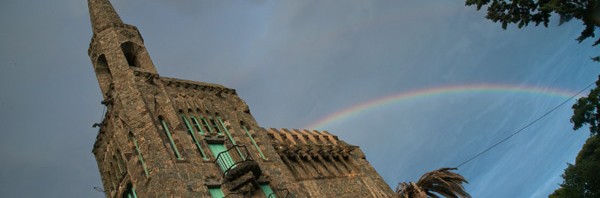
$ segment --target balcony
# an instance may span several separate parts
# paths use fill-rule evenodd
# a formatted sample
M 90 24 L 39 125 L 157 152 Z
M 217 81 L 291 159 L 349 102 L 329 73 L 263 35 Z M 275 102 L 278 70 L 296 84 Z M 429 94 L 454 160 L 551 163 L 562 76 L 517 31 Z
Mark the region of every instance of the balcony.
M 215 160 L 215 164 L 219 167 L 223 174 L 224 182 L 230 191 L 234 191 L 239 189 L 247 184 L 251 183 L 252 185 L 251 189 L 257 189 L 258 185 L 257 180 L 262 175 L 262 171 L 258 163 L 254 161 L 248 150 L 246 146 L 235 145 L 230 148 L 224 151 L 220 152 L 217 156 Z

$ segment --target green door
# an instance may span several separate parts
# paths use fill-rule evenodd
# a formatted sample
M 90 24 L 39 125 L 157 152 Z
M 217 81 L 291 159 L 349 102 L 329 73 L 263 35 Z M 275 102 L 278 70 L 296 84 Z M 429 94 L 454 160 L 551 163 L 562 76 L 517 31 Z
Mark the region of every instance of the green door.
M 260 187 L 264 193 L 267 198 L 276 198 L 276 196 L 274 192 L 268 184 L 261 184 Z
M 224 194 L 220 188 L 209 188 L 209 193 L 210 193 L 212 198 L 221 198 L 225 197 Z
M 228 168 L 234 165 L 234 161 L 228 152 L 224 152 L 227 151 L 227 150 L 223 144 L 208 144 L 209 148 L 211 151 L 214 157 L 216 158 L 219 157 L 218 161 L 218 163 L 223 172 L 227 171 Z M 219 156 L 220 152 L 221 153 L 220 158 Z

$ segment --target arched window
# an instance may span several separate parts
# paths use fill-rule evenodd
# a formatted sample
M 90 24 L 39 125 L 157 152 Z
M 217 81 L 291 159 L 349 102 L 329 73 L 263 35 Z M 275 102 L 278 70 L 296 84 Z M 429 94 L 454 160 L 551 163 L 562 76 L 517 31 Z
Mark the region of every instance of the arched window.
M 129 66 L 134 67 L 140 67 L 139 51 L 139 47 L 133 43 L 131 42 L 126 42 L 121 44 L 121 48 L 127 61 Z
M 112 75 L 108 66 L 108 64 L 106 58 L 104 54 L 103 54 L 99 56 L 96 62 L 96 73 L 98 74 L 107 75 L 107 77 L 112 78 Z
M 136 194 L 135 189 L 131 183 L 128 183 L 127 186 L 126 190 L 123 192 L 122 197 L 123 198 L 137 198 L 137 192 Z
M 102 90 L 106 92 L 109 86 L 111 82 L 112 84 L 112 75 L 108 65 L 107 60 L 104 54 L 102 54 L 97 58 L 95 66 L 95 72 Z

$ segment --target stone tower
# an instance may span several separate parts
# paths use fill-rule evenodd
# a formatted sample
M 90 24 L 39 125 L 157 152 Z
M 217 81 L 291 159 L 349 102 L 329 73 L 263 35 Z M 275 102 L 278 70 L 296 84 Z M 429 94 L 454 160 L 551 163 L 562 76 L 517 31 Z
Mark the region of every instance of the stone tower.
M 308 197 L 391 197 L 394 193 L 366 160 L 361 150 L 340 140 L 336 136 L 324 131 L 276 129 L 264 129 L 257 124 L 245 102 L 238 97 L 235 90 L 220 85 L 163 77 L 159 75 L 144 45 L 143 38 L 136 27 L 123 22 L 108 0 L 88 0 L 88 4 L 93 33 L 88 53 L 95 71 L 107 110 L 102 121 L 93 149 L 107 197 Z

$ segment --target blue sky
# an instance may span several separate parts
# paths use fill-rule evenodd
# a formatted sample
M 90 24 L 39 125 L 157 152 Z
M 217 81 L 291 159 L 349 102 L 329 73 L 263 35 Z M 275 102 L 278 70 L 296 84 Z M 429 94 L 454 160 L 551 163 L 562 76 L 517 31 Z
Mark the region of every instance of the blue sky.
M 537 87 L 544 90 L 558 89 L 575 92 L 594 81 L 600 70 L 589 58 L 596 55 L 589 41 L 579 44 L 574 40 L 583 27 L 576 21 L 559 26 L 552 22 L 549 28 L 535 27 L 501 29 L 499 25 L 484 19 L 484 12 L 465 6 L 463 1 L 432 0 L 428 1 L 279 1 L 257 0 L 246 1 L 142 0 L 112 0 L 113 4 L 125 22 L 137 26 L 144 37 L 146 46 L 160 75 L 221 84 L 235 89 L 248 104 L 258 123 L 263 127 L 302 128 L 334 113 L 377 98 L 419 90 L 456 85 L 491 84 Z M 57 0 L 51 1 L 5 0 L 0 3 L 0 97 L 0 123 L 3 129 L 0 144 L 0 195 L 7 197 L 103 197 L 92 188 L 101 185 L 96 164 L 91 151 L 97 130 L 90 126 L 99 121 L 102 111 L 100 91 L 86 50 L 92 34 L 85 0 Z M 320 128 L 362 148 L 367 158 L 393 189 L 398 182 L 417 180 L 423 173 L 442 167 L 455 166 L 522 127 L 566 99 L 565 97 L 534 93 L 494 92 L 466 92 L 458 94 L 443 94 L 398 102 L 384 107 L 374 108 Z M 587 130 L 573 131 L 569 121 L 573 101 L 493 150 L 458 169 L 470 182 L 465 188 L 475 197 L 545 197 L 559 186 L 560 176 L 567 162 L 572 162 L 588 134 Z

